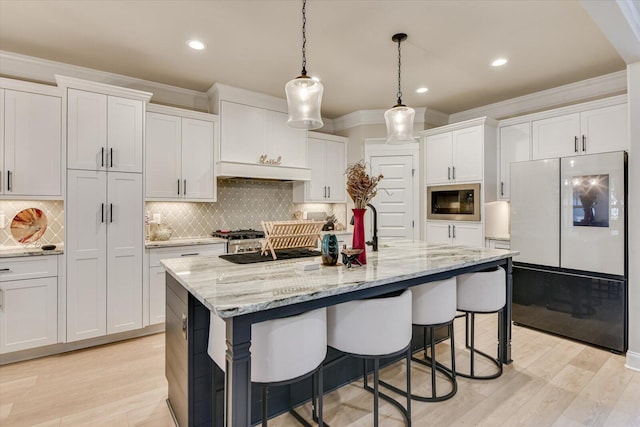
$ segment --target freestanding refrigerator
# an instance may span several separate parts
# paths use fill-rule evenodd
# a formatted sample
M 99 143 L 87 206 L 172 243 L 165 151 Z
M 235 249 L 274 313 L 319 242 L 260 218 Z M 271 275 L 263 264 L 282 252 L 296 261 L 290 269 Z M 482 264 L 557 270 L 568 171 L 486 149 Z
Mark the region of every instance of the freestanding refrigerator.
M 517 163 L 511 164 L 511 248 L 520 251 L 521 255 L 514 258 L 513 285 L 514 290 L 513 311 L 514 322 L 623 353 L 627 348 L 627 284 L 628 270 L 626 212 L 626 152 L 606 153 Z

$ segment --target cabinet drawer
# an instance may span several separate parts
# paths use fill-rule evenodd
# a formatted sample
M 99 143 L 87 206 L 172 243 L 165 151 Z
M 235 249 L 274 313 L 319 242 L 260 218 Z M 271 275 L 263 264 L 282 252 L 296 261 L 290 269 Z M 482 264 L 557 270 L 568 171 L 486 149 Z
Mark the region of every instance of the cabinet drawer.
M 164 259 L 177 258 L 183 256 L 214 255 L 220 255 L 225 253 L 225 244 L 221 243 L 219 244 L 197 245 L 177 247 L 152 249 L 150 251 L 149 266 L 154 267 L 161 266 L 160 261 Z
M 0 282 L 4 282 L 14 280 L 20 280 L 47 277 L 53 277 L 57 276 L 57 255 L 51 256 L 32 256 L 13 258 L 5 258 L 0 261 Z

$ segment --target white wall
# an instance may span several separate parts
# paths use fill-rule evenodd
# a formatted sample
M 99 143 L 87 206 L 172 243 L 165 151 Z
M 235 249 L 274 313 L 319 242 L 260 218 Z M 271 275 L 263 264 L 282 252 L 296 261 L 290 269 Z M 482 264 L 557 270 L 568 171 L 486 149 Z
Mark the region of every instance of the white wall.
M 640 61 L 627 66 L 629 115 L 629 135 L 630 139 L 628 189 L 629 263 L 629 349 L 627 353 L 626 366 L 632 369 L 640 370 L 640 262 L 640 224 L 638 220 L 640 216 L 640 91 Z

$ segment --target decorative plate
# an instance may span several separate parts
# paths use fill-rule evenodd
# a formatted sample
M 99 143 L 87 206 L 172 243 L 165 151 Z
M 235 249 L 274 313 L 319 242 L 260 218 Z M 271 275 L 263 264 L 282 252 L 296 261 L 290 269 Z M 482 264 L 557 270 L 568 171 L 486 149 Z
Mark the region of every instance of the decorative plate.
M 12 236 L 17 242 L 25 244 L 35 242 L 42 237 L 47 227 L 47 219 L 45 214 L 40 209 L 34 208 L 27 208 L 17 213 L 13 219 L 10 227 Z

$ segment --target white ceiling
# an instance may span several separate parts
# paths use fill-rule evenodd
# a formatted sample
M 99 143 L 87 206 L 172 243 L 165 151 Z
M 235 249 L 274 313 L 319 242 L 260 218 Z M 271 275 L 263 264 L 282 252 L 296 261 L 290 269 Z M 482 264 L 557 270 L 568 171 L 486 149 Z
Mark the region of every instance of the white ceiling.
M 554 0 L 445 1 L 357 0 L 307 0 L 307 68 L 309 73 L 320 78 L 324 84 L 323 117 L 334 118 L 353 111 L 367 109 L 385 109 L 395 104 L 397 84 L 397 45 L 390 40 L 393 33 L 406 32 L 409 39 L 402 44 L 402 78 L 403 102 L 414 107 L 425 107 L 449 114 L 625 69 L 624 61 L 578 1 Z M 82 66 L 204 92 L 216 81 L 284 98 L 284 84 L 301 72 L 301 0 L 130 0 L 126 1 L 0 0 L 0 50 Z M 199 38 L 209 46 L 205 51 L 193 51 L 184 44 L 188 38 Z M 511 61 L 500 69 L 488 65 L 497 56 L 507 56 Z M 421 95 L 414 93 L 418 86 L 429 86 L 429 93 Z

